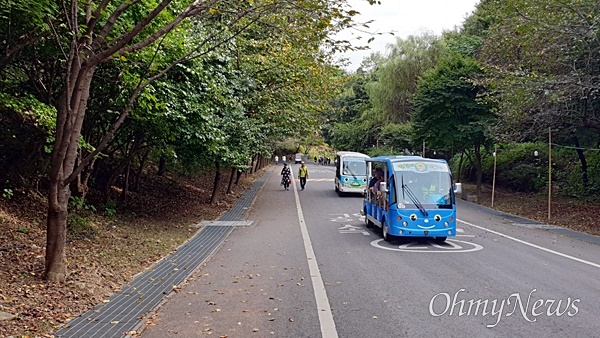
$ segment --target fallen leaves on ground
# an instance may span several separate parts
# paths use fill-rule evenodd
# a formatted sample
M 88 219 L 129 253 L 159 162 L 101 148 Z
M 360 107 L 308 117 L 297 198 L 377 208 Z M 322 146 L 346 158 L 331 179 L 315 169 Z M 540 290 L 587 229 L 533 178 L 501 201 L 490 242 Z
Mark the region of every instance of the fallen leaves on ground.
M 106 300 L 139 273 L 175 249 L 199 230 L 194 225 L 203 220 L 215 220 L 232 206 L 239 197 L 264 170 L 252 175 L 242 175 L 234 194 L 226 195 L 226 180 L 221 184 L 219 205 L 209 205 L 214 176 L 212 172 L 191 177 L 168 176 L 160 177 L 148 175 L 138 193 L 132 192 L 128 194 L 126 207 L 119 210 L 115 218 L 106 218 L 90 213 L 71 213 L 91 221 L 86 234 L 67 243 L 68 278 L 65 283 L 49 283 L 42 279 L 44 271 L 46 202 L 39 194 L 16 195 L 10 200 L 0 199 L 0 299 L 0 311 L 15 315 L 14 319 L 0 322 L 0 337 L 15 336 L 47 337 L 62 324 Z

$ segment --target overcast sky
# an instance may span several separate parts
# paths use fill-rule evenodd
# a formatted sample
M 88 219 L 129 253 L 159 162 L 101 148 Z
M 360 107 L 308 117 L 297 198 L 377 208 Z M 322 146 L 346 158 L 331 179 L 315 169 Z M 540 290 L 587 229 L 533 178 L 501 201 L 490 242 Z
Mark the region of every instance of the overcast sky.
M 373 32 L 394 32 L 394 36 L 387 34 L 375 36 L 375 40 L 369 44 L 371 50 L 349 52 L 341 55 L 351 60 L 351 65 L 346 68 L 351 71 L 355 71 L 365 57 L 376 51 L 385 53 L 386 44 L 394 44 L 397 37 L 405 38 L 410 35 L 417 35 L 424 31 L 428 31 L 440 36 L 442 31 L 452 29 L 456 26 L 461 26 L 467 16 L 471 14 L 479 0 L 381 0 L 382 5 L 369 5 L 366 0 L 347 0 L 353 9 L 361 13 L 354 18 L 356 22 L 375 21 L 369 25 Z M 357 46 L 365 43 L 371 37 L 367 34 L 356 31 L 346 31 L 340 36 L 346 39 L 354 39 L 358 36 L 362 36 L 362 40 L 353 40 Z

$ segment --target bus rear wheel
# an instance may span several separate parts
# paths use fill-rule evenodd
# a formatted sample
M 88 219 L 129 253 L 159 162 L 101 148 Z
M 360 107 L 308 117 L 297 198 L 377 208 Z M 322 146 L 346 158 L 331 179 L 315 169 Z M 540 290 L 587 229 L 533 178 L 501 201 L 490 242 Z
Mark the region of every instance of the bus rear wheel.
M 386 219 L 382 219 L 382 228 L 381 228 L 383 240 L 387 242 L 391 242 L 393 240 L 393 236 L 389 234 L 389 228 L 386 223 Z

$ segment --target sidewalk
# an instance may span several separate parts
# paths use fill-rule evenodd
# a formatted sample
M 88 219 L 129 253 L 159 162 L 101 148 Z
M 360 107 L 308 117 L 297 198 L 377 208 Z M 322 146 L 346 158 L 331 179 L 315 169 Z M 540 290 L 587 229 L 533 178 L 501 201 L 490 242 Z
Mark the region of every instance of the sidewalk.
M 200 269 L 190 276 L 179 292 L 173 293 L 156 309 L 139 334 L 143 338 L 212 337 L 322 337 L 320 318 L 324 312 L 319 310 L 313 286 L 314 275 L 309 266 L 310 261 L 317 261 L 307 257 L 306 244 L 299 217 L 300 196 L 308 196 L 307 192 L 301 192 L 297 179 L 289 190 L 284 190 L 280 183 L 281 164 L 269 178 L 246 217 L 254 222 L 251 226 L 236 229 L 226 240 L 217 253 Z M 315 192 L 309 188 L 309 193 Z
M 110 297 L 106 303 L 100 304 L 70 321 L 55 333 L 55 337 L 121 337 L 125 334 L 135 334 L 136 330 L 142 326 L 149 312 L 155 308 L 199 267 L 205 263 L 218 249 L 236 226 L 242 226 L 245 215 L 274 169 L 270 167 L 236 202 L 233 207 L 215 222 L 208 225 L 204 224 L 199 232 L 183 244 L 176 250 L 156 263 L 149 269 L 136 276 L 130 283 L 126 285 L 117 293 Z

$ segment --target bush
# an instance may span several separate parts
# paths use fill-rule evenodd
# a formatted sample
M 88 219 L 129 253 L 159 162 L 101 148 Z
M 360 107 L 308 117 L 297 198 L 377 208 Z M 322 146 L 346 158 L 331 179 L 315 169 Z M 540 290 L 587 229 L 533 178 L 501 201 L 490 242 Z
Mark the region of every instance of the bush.
M 523 143 L 519 144 L 499 145 L 496 161 L 496 183 L 497 187 L 503 187 L 525 192 L 540 192 L 545 190 L 548 185 L 548 145 L 543 143 Z M 585 152 L 587 167 L 588 184 L 584 185 L 582 175 L 582 167 L 576 151 L 572 148 L 562 147 L 552 147 L 552 186 L 558 188 L 557 195 L 582 198 L 588 198 L 600 195 L 600 152 L 589 150 Z M 494 164 L 493 150 L 482 150 L 483 182 L 492 184 Z M 474 182 L 476 177 L 475 167 L 467 161 L 465 156 L 462 169 L 460 174 L 466 181 Z M 459 175 L 458 166 L 460 155 L 456 155 L 450 162 L 451 168 L 455 177 Z M 533 155 L 536 150 L 539 156 Z
M 536 184 L 535 182 L 538 178 L 538 169 L 536 166 L 529 164 L 519 164 L 510 170 L 497 172 L 497 184 L 517 191 L 526 192 L 532 192 L 536 191 Z
M 67 236 L 72 239 L 77 238 L 83 238 L 92 235 L 96 230 L 92 223 L 92 219 L 88 217 L 83 217 L 72 213 L 67 216 Z

